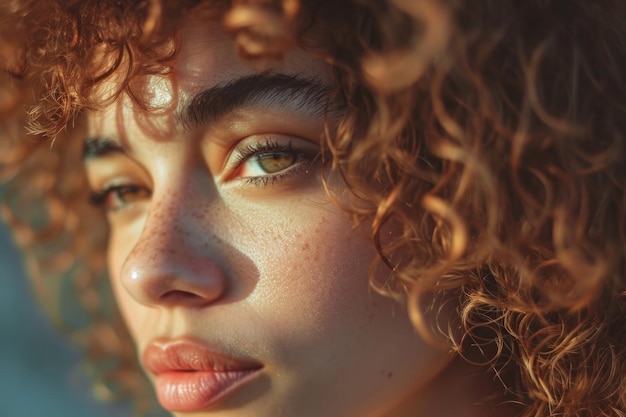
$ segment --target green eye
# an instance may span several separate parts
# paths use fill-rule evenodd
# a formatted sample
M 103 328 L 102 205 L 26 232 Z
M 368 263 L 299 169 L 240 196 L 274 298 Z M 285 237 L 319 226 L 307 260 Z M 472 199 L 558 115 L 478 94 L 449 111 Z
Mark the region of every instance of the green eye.
M 257 156 L 257 163 L 262 170 L 269 174 L 279 172 L 286 169 L 290 167 L 296 163 L 297 157 L 294 153 L 286 152 L 275 152 L 273 153 L 264 153 Z
M 245 179 L 247 183 L 257 185 L 273 184 L 280 180 L 285 180 L 303 170 L 307 173 L 315 164 L 320 153 L 319 145 L 311 141 L 296 137 L 284 135 L 269 135 L 265 136 L 251 136 L 238 143 L 229 159 L 227 166 L 232 167 L 227 170 L 229 174 L 227 180 L 231 181 Z

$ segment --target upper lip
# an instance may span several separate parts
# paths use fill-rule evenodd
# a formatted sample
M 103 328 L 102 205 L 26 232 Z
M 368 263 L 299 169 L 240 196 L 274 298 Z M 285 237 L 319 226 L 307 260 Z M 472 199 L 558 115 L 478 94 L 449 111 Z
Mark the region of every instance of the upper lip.
M 222 372 L 251 370 L 263 368 L 261 364 L 250 360 L 232 357 L 215 351 L 202 342 L 191 338 L 181 338 L 177 339 L 157 339 L 151 342 L 145 349 L 142 355 L 142 361 L 147 371 L 155 375 L 171 372 L 187 372 L 191 371 Z

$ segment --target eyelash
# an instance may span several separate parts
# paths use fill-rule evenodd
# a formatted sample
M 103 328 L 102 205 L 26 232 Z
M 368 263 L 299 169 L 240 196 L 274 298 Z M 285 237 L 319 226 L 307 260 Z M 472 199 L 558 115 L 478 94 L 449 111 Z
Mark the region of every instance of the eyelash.
M 296 156 L 296 160 L 292 166 L 276 173 L 253 177 L 243 178 L 246 183 L 255 186 L 270 186 L 289 177 L 314 164 L 320 156 L 320 152 L 313 152 L 305 150 L 298 150 L 293 148 L 292 142 L 281 144 L 273 140 L 268 140 L 261 142 L 253 142 L 247 145 L 235 156 L 232 165 L 232 172 L 241 167 L 244 163 L 256 156 L 260 156 L 266 153 L 278 153 L 282 152 L 289 153 Z

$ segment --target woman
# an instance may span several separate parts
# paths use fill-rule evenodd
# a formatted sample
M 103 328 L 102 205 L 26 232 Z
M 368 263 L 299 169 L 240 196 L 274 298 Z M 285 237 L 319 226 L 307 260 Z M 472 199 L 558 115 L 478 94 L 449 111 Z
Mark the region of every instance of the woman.
M 625 414 L 624 248 L 626 237 L 624 178 L 625 88 L 620 70 L 625 63 L 624 6 L 615 1 L 598 6 L 579 1 L 487 1 L 464 4 L 437 0 L 375 2 L 287 1 L 277 2 L 76 2 L 69 4 L 13 4 L 5 7 L 5 99 L 6 172 L 12 175 L 13 192 L 3 211 L 28 257 L 35 278 L 70 277 L 93 320 L 78 336 L 96 360 L 113 355 L 119 362 L 103 374 L 139 399 L 140 384 L 127 340 L 97 289 L 105 264 L 121 315 L 135 346 L 134 350 L 162 406 L 176 415 L 265 416 L 619 416 Z M 19 138 L 20 110 L 26 100 L 30 133 L 47 140 Z

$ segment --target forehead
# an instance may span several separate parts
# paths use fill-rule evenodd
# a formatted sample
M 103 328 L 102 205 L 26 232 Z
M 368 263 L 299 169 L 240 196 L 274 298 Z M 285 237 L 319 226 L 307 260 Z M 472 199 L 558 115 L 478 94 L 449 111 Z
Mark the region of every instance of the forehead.
M 171 64 L 171 71 L 164 75 L 153 75 L 141 77 L 136 80 L 134 92 L 139 91 L 139 98 L 150 107 L 163 109 L 169 108 L 171 113 L 157 112 L 159 119 L 165 115 L 172 114 L 199 93 L 215 86 L 227 84 L 231 81 L 263 72 L 269 74 L 285 74 L 311 80 L 316 80 L 323 84 L 329 84 L 330 70 L 327 64 L 301 49 L 297 48 L 287 51 L 281 59 L 254 61 L 242 59 L 238 54 L 236 41 L 232 35 L 225 32 L 219 18 L 201 14 L 187 19 L 178 34 L 178 45 L 177 52 Z M 109 121 L 119 119 L 120 110 L 127 114 L 142 112 L 127 95 L 122 95 L 117 101 L 103 110 L 89 114 L 91 131 L 100 131 L 101 124 L 112 125 Z M 96 94 L 106 97 L 107 92 L 114 92 L 119 81 L 113 77 L 96 89 Z
M 303 78 L 327 80 L 329 75 L 327 66 L 321 61 L 302 50 L 297 48 L 287 52 L 281 60 L 268 60 L 263 62 L 242 60 L 237 53 L 237 47 L 233 36 L 224 32 L 221 23 L 215 19 L 203 17 L 190 19 L 180 32 L 180 48 L 174 64 L 174 72 L 182 92 L 193 93 L 202 88 L 221 83 L 230 79 L 247 75 L 259 70 L 284 73 L 303 76 Z

